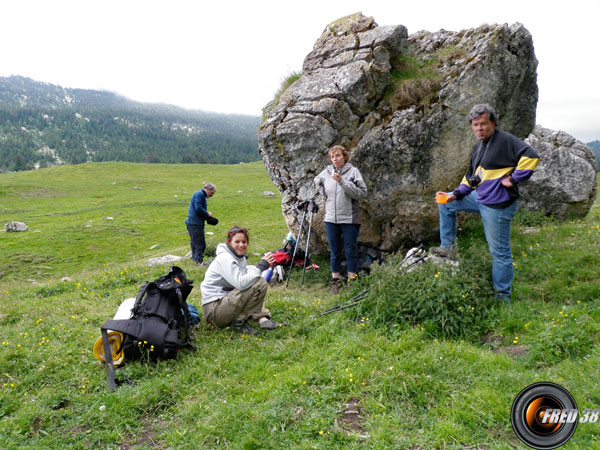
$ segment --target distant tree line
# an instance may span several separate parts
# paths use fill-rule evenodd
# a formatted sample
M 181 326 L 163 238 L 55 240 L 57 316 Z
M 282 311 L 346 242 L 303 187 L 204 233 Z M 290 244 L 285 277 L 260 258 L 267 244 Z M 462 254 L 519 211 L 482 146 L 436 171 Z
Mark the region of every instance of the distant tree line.
M 597 169 L 600 171 L 600 141 L 596 140 L 585 144 L 592 148 L 595 154 L 596 162 Z
M 235 163 L 259 160 L 257 137 L 257 130 L 261 120 L 258 116 L 226 115 L 187 110 L 165 105 L 151 105 L 134 102 L 108 92 L 68 89 L 19 77 L 0 78 L 0 171 L 20 171 L 60 164 L 76 164 L 95 161 L 120 161 L 158 163 Z

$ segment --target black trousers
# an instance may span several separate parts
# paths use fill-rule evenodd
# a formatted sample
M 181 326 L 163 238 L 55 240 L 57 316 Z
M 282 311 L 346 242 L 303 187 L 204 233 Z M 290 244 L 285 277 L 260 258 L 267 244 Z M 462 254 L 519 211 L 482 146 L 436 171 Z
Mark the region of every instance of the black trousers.
M 204 224 L 186 224 L 187 229 L 190 236 L 190 241 L 192 254 L 192 258 L 195 262 L 199 263 L 203 263 L 204 252 L 206 248 L 206 244 L 204 230 L 205 227 Z

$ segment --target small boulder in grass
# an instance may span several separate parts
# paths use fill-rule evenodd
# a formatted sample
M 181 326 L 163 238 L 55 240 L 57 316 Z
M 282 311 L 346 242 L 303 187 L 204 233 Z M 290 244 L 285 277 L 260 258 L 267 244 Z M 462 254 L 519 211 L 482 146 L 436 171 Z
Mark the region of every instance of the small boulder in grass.
M 12 221 L 10 222 L 5 224 L 5 231 L 8 232 L 20 232 L 27 231 L 28 229 L 27 225 L 22 222 Z
M 182 259 L 182 257 L 174 255 L 167 255 L 160 257 L 152 258 L 147 261 L 147 265 L 149 266 L 162 265 L 167 265 L 173 263 Z

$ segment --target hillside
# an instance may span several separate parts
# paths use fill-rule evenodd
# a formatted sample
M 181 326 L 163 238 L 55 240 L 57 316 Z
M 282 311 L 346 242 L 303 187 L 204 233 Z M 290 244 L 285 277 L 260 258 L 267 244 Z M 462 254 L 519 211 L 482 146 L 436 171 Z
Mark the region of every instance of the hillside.
M 600 171 L 600 141 L 596 140 L 585 144 L 587 145 L 591 148 L 593 149 L 596 159 L 597 166 Z
M 399 271 L 397 258 L 387 255 L 386 263 L 334 297 L 325 286 L 330 274 L 327 260 L 314 259 L 321 269 L 307 271 L 304 287 L 300 290 L 301 270 L 293 271 L 288 289 L 283 284 L 269 289 L 267 305 L 274 317 L 292 325 L 254 338 L 199 325 L 194 331 L 197 352 L 182 351 L 175 360 L 154 363 L 132 362 L 117 371 L 134 381 L 108 393 L 106 389 L 106 373 L 91 351 L 103 323 L 114 314 L 122 300 L 135 295 L 142 284 L 166 273 L 169 265 L 148 267 L 147 259 L 168 254 L 184 256 L 190 245 L 184 223 L 189 196 L 205 180 L 220 186 L 208 207 L 220 221 L 207 237 L 210 253 L 233 223 L 250 228 L 249 264 L 256 264 L 262 252 L 278 248 L 287 232 L 281 213 L 281 198 L 262 195 L 273 186 L 262 163 L 227 165 L 134 164 L 109 162 L 63 166 L 33 171 L 0 174 L 0 226 L 10 220 L 23 220 L 31 228 L 25 233 L 0 233 L 3 263 L 0 270 L 0 448 L 47 449 L 128 448 L 185 449 L 313 449 L 508 450 L 528 448 L 516 439 L 510 420 L 511 407 L 518 393 L 533 382 L 548 381 L 562 385 L 574 396 L 580 411 L 599 408 L 600 336 L 600 210 L 597 203 L 585 219 L 560 223 L 541 215 L 519 212 L 513 222 L 511 243 L 516 264 L 513 303 L 490 306 L 490 258 L 480 220 L 470 220 L 462 225 L 458 240 L 461 268 L 457 273 L 437 266 L 409 273 Z M 580 423 L 565 449 L 597 449 L 598 423 Z M 201 307 L 200 285 L 206 271 L 187 259 L 177 262 L 196 285 L 187 301 Z M 370 289 L 364 303 L 321 317 L 322 311 L 345 302 L 362 289 Z
M 66 88 L 17 76 L 0 78 L 0 171 L 17 171 L 63 164 L 76 164 L 86 162 L 121 161 L 159 163 L 232 163 L 258 161 L 259 157 L 257 149 L 257 129 L 260 122 L 259 117 L 236 115 L 227 115 L 187 110 L 171 106 L 138 103 L 109 92 Z

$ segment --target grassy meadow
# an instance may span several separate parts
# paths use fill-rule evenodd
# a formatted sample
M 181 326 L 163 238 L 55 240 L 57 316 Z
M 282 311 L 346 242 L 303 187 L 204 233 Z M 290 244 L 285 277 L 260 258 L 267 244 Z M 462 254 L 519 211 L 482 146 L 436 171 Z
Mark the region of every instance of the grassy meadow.
M 289 287 L 272 287 L 266 303 L 274 318 L 292 325 L 254 338 L 201 326 L 195 328 L 196 352 L 183 351 L 176 360 L 155 363 L 133 362 L 116 371 L 135 382 L 108 393 L 104 367 L 93 357 L 92 348 L 103 322 L 112 317 L 122 300 L 135 295 L 140 285 L 166 273 L 169 265 L 148 267 L 147 259 L 167 255 L 185 256 L 190 247 L 184 222 L 190 197 L 206 181 L 217 184 L 217 194 L 209 200 L 209 209 L 221 222 L 206 229 L 209 255 L 231 224 L 245 225 L 251 230 L 250 263 L 256 262 L 262 252 L 279 248 L 287 230 L 281 214 L 281 199 L 261 163 L 226 166 L 95 163 L 0 175 L 0 226 L 12 220 L 27 223 L 28 232 L 0 234 L 0 448 L 13 449 L 225 449 L 525 449 L 510 427 L 511 402 L 523 388 L 537 381 L 552 381 L 568 388 L 580 408 L 600 408 L 600 349 L 597 342 L 600 329 L 600 210 L 597 202 L 587 218 L 562 223 L 532 213 L 519 213 L 514 221 L 512 239 L 515 268 L 513 303 L 501 306 L 491 301 L 490 282 L 491 260 L 479 220 L 467 221 L 458 236 L 463 270 L 454 274 L 447 269 L 431 267 L 408 274 L 398 272 L 398 255 L 337 295 L 328 294 L 328 261 L 315 257 L 322 270 L 307 272 L 304 288 L 299 288 L 301 271 L 293 272 Z M 565 449 L 597 449 L 600 424 L 580 424 Z M 204 271 L 186 258 L 177 262 L 196 283 L 188 301 L 201 308 L 200 285 Z M 370 296 L 356 307 L 319 317 L 317 313 L 342 302 L 368 287 Z M 267 189 L 276 193 L 275 198 L 262 195 Z

